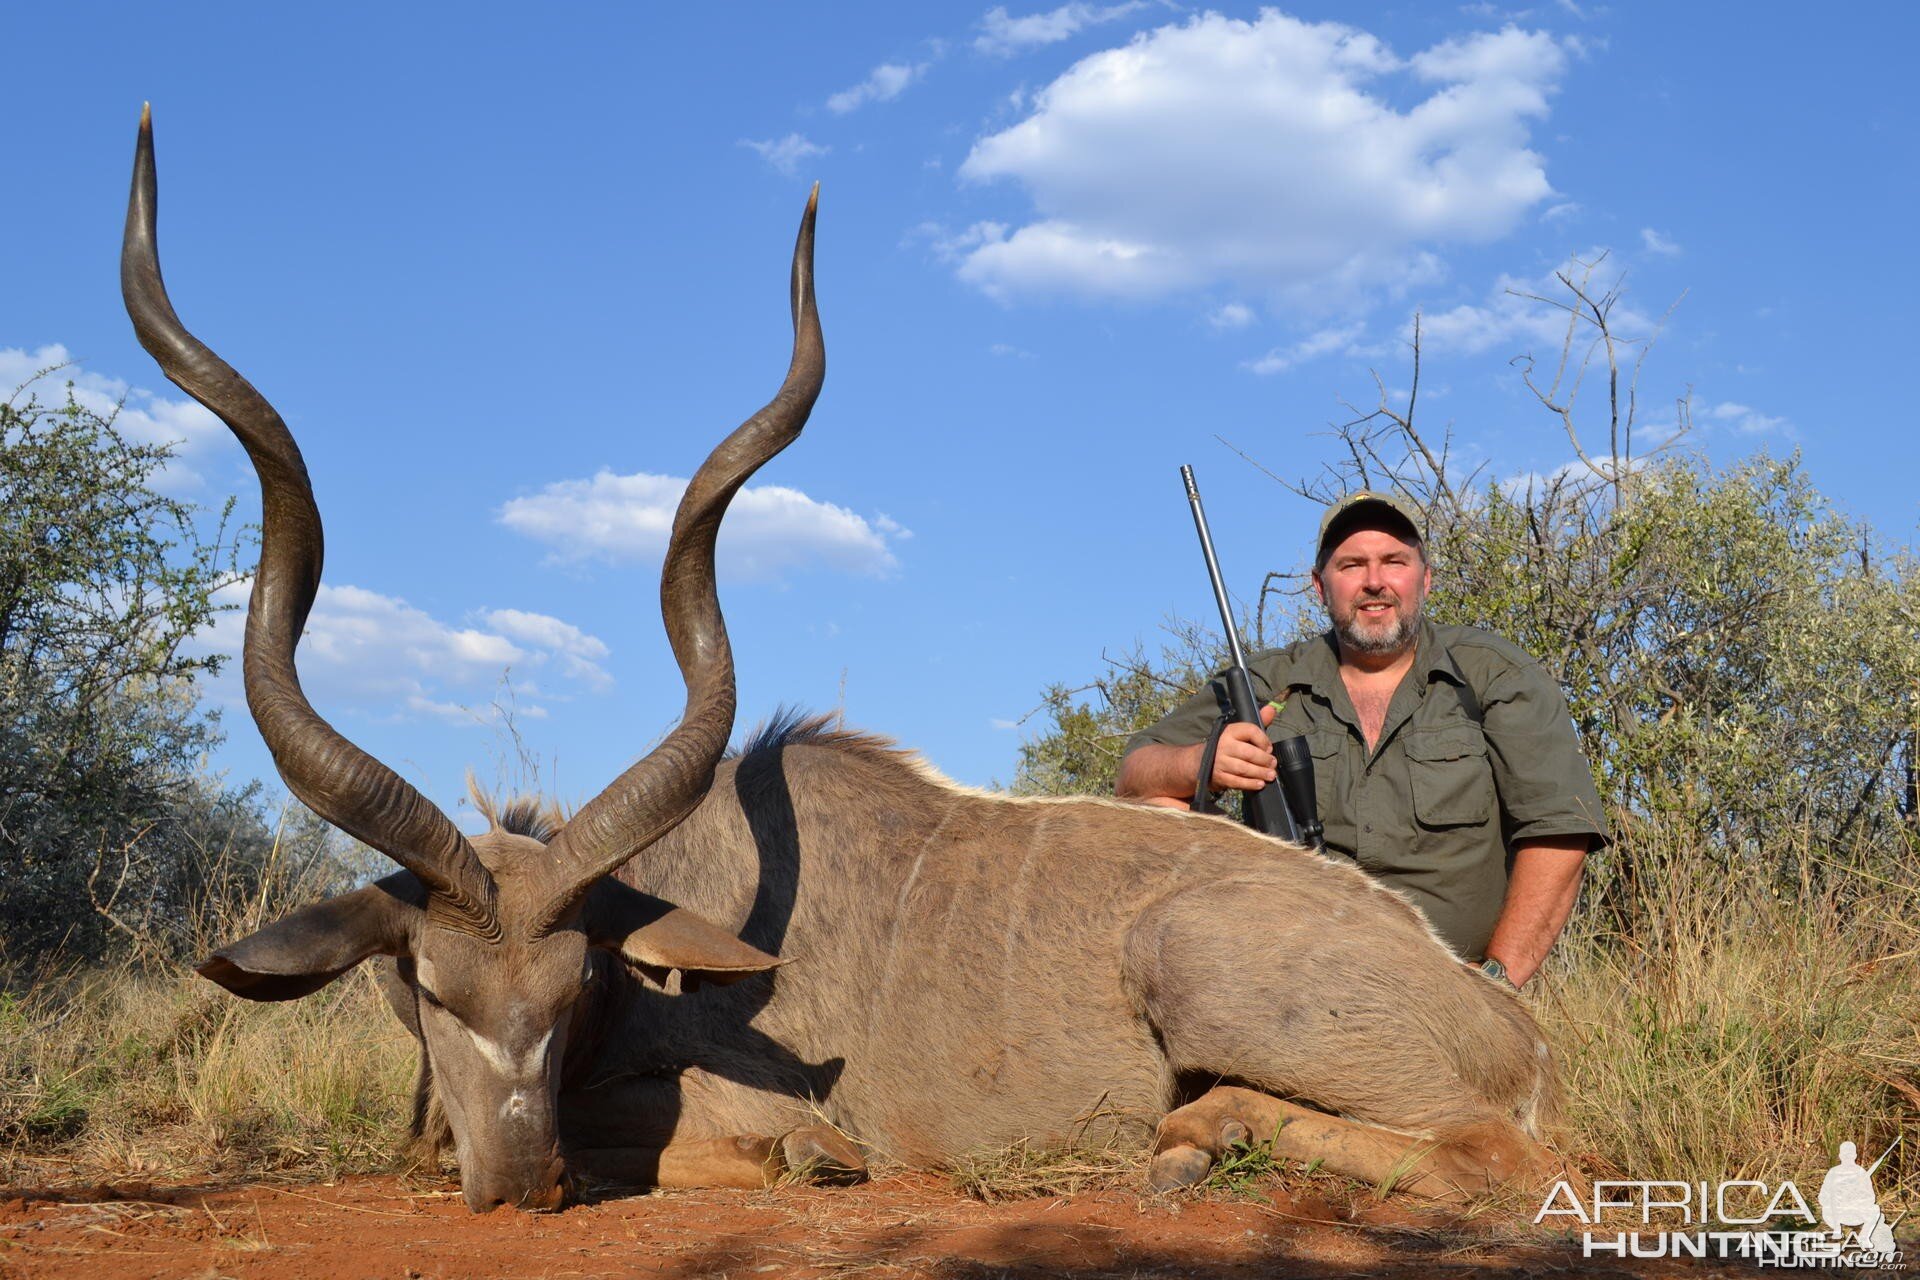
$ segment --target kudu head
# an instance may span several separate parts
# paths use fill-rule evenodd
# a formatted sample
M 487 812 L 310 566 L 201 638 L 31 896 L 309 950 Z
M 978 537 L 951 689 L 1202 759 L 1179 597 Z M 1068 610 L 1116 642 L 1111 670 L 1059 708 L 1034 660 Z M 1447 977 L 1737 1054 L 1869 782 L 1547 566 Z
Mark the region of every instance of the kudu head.
M 679 727 L 544 842 L 499 828 L 470 839 L 410 784 L 334 730 L 310 705 L 300 686 L 293 653 L 321 579 L 323 529 L 301 454 L 280 416 L 251 385 L 182 326 L 164 288 L 156 248 L 157 189 L 150 116 L 143 111 L 122 253 L 122 293 L 140 340 L 168 378 L 221 418 L 244 445 L 261 482 L 262 547 L 246 622 L 243 670 L 249 708 L 290 791 L 324 819 L 390 857 L 402 870 L 364 888 L 312 905 L 214 953 L 198 971 L 241 997 L 272 1001 L 309 995 L 374 953 L 410 960 L 419 999 L 421 1031 L 453 1135 L 468 1206 L 557 1207 L 565 1193 L 555 1109 L 569 1017 L 592 975 L 591 949 L 616 952 L 638 971 L 662 979 L 672 969 L 713 981 L 735 980 L 779 963 L 717 926 L 608 877 L 689 814 L 707 790 L 731 729 L 735 705 L 732 661 L 714 583 L 714 544 L 726 505 L 752 472 L 797 437 L 820 390 L 825 359 L 812 288 L 815 199 L 803 215 L 790 274 L 795 340 L 790 368 L 776 397 L 719 444 L 694 475 L 677 512 L 662 576 L 662 610 L 688 695 Z

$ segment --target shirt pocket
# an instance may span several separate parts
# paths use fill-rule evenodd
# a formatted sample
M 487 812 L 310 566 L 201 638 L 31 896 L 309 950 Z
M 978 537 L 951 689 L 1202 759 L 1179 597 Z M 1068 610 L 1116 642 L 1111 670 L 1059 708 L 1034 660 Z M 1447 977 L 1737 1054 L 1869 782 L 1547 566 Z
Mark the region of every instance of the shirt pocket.
M 1478 731 L 1466 727 L 1409 734 L 1405 742 L 1415 815 L 1421 826 L 1429 828 L 1475 825 L 1486 822 L 1491 816 L 1493 793 L 1485 739 Z

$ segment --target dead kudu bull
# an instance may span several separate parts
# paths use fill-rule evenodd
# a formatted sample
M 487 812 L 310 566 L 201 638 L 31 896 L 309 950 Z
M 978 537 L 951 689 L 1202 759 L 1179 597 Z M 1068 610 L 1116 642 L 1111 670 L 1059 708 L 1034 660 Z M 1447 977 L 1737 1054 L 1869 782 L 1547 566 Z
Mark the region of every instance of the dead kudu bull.
M 1352 869 L 1211 818 L 1096 800 L 1020 800 L 963 790 L 881 740 L 787 717 L 723 761 L 735 707 L 731 657 L 713 583 L 714 538 L 728 501 L 753 471 L 797 436 L 820 389 L 825 360 L 812 291 L 813 202 L 802 221 L 792 269 L 794 356 L 782 389 L 699 467 L 679 508 L 663 573 L 662 611 L 688 691 L 680 727 L 562 826 L 516 804 L 471 839 L 405 781 L 332 730 L 303 697 L 292 655 L 321 576 L 321 522 L 298 449 L 279 416 L 252 387 L 183 328 L 166 297 L 156 256 L 152 132 L 143 119 L 125 240 L 122 288 L 141 340 L 171 379 L 221 417 L 245 445 L 263 485 L 263 547 L 247 622 L 244 669 L 249 706 L 289 788 L 324 818 L 390 856 L 403 871 L 295 913 L 209 957 L 200 972 L 250 1000 L 297 999 L 374 955 L 395 957 L 396 1006 L 422 1043 L 422 1092 L 415 1130 L 451 1138 L 470 1207 L 559 1205 L 569 1169 L 617 1181 L 755 1186 L 800 1165 L 857 1176 L 863 1159 L 836 1129 L 892 1157 L 926 1166 L 1008 1143 L 1157 1133 L 1150 1177 L 1158 1188 L 1195 1183 L 1230 1142 L 1276 1135 L 1277 1152 L 1429 1195 L 1453 1198 L 1558 1170 L 1534 1137 L 1549 1118 L 1555 1089 L 1545 1044 L 1517 998 L 1457 962 L 1408 904 Z

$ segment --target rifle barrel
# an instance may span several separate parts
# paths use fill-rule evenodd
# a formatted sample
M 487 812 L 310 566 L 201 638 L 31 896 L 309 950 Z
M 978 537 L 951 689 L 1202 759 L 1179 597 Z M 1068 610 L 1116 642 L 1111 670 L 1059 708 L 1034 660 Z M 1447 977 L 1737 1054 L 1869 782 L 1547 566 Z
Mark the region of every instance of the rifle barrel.
M 1227 672 L 1228 693 L 1235 720 L 1261 727 L 1258 702 L 1253 687 L 1192 468 L 1184 465 L 1180 468 L 1232 660 Z M 1243 792 L 1242 807 L 1247 824 L 1261 832 L 1298 844 L 1303 836 L 1280 785 Z M 1209 786 L 1207 779 L 1198 779 L 1197 786 Z
M 1182 464 L 1180 470 L 1203 553 L 1217 607 L 1222 618 L 1223 628 L 1229 646 L 1232 667 L 1245 668 L 1245 657 L 1232 615 L 1231 607 L 1211 537 L 1202 502 L 1191 466 Z

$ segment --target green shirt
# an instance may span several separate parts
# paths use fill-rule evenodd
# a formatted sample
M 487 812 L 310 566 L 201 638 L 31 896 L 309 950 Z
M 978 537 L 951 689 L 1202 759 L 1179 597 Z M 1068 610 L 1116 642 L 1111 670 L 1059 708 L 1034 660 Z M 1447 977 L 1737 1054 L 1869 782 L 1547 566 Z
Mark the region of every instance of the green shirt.
M 1282 704 L 1268 733 L 1273 740 L 1305 735 L 1313 757 L 1317 798 L 1328 851 L 1343 854 L 1411 899 L 1448 943 L 1468 959 L 1481 958 L 1505 899 L 1512 849 L 1518 841 L 1586 835 L 1595 849 L 1606 842 L 1600 799 L 1559 687 L 1540 665 L 1511 643 L 1479 629 L 1420 623 L 1414 664 L 1391 699 L 1379 740 L 1370 754 L 1339 670 L 1332 633 L 1254 655 L 1248 663 L 1256 696 Z M 1186 745 L 1203 739 L 1227 704 L 1224 677 L 1216 676 L 1209 686 L 1128 743 L 1128 752 L 1148 743 Z

